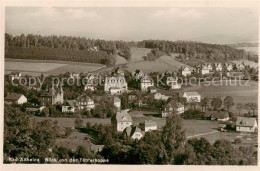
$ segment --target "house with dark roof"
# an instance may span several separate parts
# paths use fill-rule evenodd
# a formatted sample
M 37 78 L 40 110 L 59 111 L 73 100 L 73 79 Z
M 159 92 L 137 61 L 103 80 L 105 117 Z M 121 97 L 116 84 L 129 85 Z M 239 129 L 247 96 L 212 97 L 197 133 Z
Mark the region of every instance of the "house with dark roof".
M 243 132 L 253 132 L 257 131 L 257 128 L 258 126 L 256 118 L 242 117 L 237 117 L 236 124 L 236 131 Z
M 79 108 L 80 109 L 85 109 L 90 110 L 94 108 L 95 106 L 94 100 L 92 100 L 89 96 L 85 95 L 81 95 L 83 96 L 78 97 L 76 101 L 77 101 Z
M 40 97 L 41 105 L 46 106 L 47 104 L 52 105 L 59 104 L 63 104 L 64 99 L 63 96 L 64 93 L 61 86 L 58 88 L 56 88 L 52 87 L 51 89 L 47 89 Z
M 141 129 L 136 126 L 131 125 L 131 126 L 126 127 L 123 132 L 125 135 L 130 137 L 134 140 L 140 140 L 144 135 L 144 134 L 141 130 Z
M 22 104 L 27 102 L 27 98 L 22 94 L 13 93 L 8 95 L 5 97 L 5 103 L 9 104 L 14 103 L 18 104 Z
M 104 89 L 105 92 L 111 92 L 109 93 L 113 95 L 116 94 L 120 94 L 126 92 L 128 90 L 128 86 L 124 76 L 122 75 L 118 75 L 116 76 L 108 77 L 108 76 L 105 78 Z
M 145 120 L 144 126 L 145 130 L 145 132 L 152 130 L 157 130 L 157 123 L 155 121 L 149 120 Z
M 162 112 L 161 116 L 164 117 L 166 117 L 174 113 L 175 112 L 176 114 L 180 114 L 184 113 L 184 105 L 179 102 L 175 101 L 176 100 L 171 100 L 165 107 L 163 111 Z
M 111 119 L 112 124 L 116 129 L 119 132 L 123 132 L 126 127 L 131 126 L 133 121 L 131 117 L 128 113 L 128 110 L 121 110 L 123 111 L 118 111 L 115 116 L 114 115 Z

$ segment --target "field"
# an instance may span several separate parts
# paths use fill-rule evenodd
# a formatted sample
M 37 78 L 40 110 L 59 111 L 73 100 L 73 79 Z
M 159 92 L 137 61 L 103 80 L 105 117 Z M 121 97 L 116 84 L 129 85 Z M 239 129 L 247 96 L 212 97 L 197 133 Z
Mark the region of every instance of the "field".
M 74 128 L 74 124 L 75 118 L 58 118 L 42 117 L 35 117 L 36 121 L 36 122 L 40 122 L 44 120 L 48 120 L 49 119 L 53 121 L 58 121 L 57 125 L 61 127 L 63 127 Z M 92 124 L 96 124 L 94 123 L 98 124 L 109 125 L 111 121 L 110 122 L 110 118 L 105 119 L 91 118 L 83 118 L 83 125 L 85 126 L 87 122 L 90 122 Z
M 8 74 L 13 71 L 18 71 L 24 73 L 22 74 L 35 75 L 45 74 L 48 75 L 52 74 L 54 75 L 62 73 L 71 72 L 83 73 L 88 72 L 99 69 L 105 67 L 105 65 L 99 64 L 87 63 L 75 62 L 61 61 L 57 61 L 43 60 L 45 61 L 39 60 L 30 60 L 16 59 L 12 59 L 6 58 L 5 61 L 5 73 Z
M 146 54 L 148 53 L 152 50 L 151 49 L 145 48 L 136 48 L 132 47 L 131 50 L 132 57 L 130 58 L 132 58 L 131 61 L 134 62 L 138 61 L 142 61 L 145 60 L 141 57 L 148 55 Z

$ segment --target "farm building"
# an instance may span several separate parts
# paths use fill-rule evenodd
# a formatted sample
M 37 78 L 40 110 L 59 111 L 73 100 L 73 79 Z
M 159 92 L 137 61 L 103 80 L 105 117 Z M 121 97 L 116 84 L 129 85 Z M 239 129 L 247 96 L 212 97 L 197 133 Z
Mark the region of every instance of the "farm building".
M 127 110 L 121 110 L 123 111 L 118 111 L 114 117 L 112 117 L 111 121 L 113 126 L 117 128 L 115 129 L 119 132 L 123 132 L 126 127 L 131 126 L 133 121 L 132 120 L 131 116 L 129 115 Z
M 178 113 L 176 114 L 180 114 L 184 113 L 184 105 L 174 100 L 171 100 L 166 106 L 162 112 L 162 117 L 166 117 L 170 115 L 174 112 Z
M 141 129 L 135 126 L 131 125 L 131 126 L 126 127 L 123 132 L 125 135 L 130 137 L 134 140 L 140 140 L 143 136 L 144 134 L 141 130 Z
M 199 93 L 195 92 L 185 92 L 183 95 L 184 98 L 186 98 L 188 103 L 193 102 L 201 102 L 201 95 Z
M 161 94 L 162 93 L 158 93 L 154 94 L 154 99 L 157 100 L 167 100 L 171 97 Z
M 23 104 L 27 102 L 27 98 L 22 94 L 13 93 L 8 95 L 5 97 L 5 103 L 9 103 L 8 104 L 10 103 Z
M 221 112 L 217 111 L 211 111 L 209 116 L 211 120 L 226 121 L 230 120 L 229 119 L 229 115 L 228 112 L 224 111 L 219 111 Z
M 62 112 L 69 112 L 74 113 L 79 106 L 79 103 L 75 100 L 67 100 L 63 106 L 62 104 Z
M 253 132 L 257 131 L 257 127 L 258 127 L 257 123 L 256 118 L 242 117 L 237 117 L 236 126 L 236 131 L 243 132 Z
M 26 108 L 26 112 L 33 113 L 35 114 L 38 113 L 42 112 L 44 108 L 45 109 L 47 107 L 44 106 L 40 106 L 42 107 L 28 107 Z
M 152 130 L 157 130 L 157 125 L 155 121 L 149 120 L 145 120 L 144 126 L 145 128 L 145 132 Z

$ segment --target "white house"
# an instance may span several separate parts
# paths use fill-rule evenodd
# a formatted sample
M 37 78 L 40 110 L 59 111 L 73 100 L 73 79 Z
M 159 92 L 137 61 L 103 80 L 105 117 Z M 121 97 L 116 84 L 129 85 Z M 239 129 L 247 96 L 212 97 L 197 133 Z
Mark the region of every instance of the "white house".
M 184 67 L 186 68 L 182 69 L 182 75 L 185 77 L 189 75 L 191 75 L 191 71 L 188 67 Z
M 212 65 L 208 63 L 204 64 L 203 64 L 201 68 L 201 74 L 203 75 L 211 73 L 209 72 L 212 71 Z
M 154 85 L 154 81 L 148 76 L 146 75 L 142 77 L 141 80 L 141 91 L 148 91 L 149 89 L 147 88 L 155 86 Z
M 65 112 L 68 113 L 74 113 L 79 106 L 79 103 L 75 100 L 67 100 L 63 106 L 62 104 L 62 112 L 65 113 Z
M 220 63 L 215 63 L 216 72 L 217 71 L 222 71 L 223 69 L 222 64 Z
M 193 102 L 201 102 L 201 95 L 196 92 L 185 92 L 183 95 L 184 98 L 186 98 L 188 103 Z
M 113 99 L 114 105 L 119 111 L 121 108 L 121 101 L 119 97 L 115 97 Z
M 118 111 L 115 116 L 115 117 L 112 118 L 112 126 L 113 124 L 116 128 L 118 132 L 123 132 L 126 127 L 131 126 L 133 121 L 132 120 L 131 116 L 128 114 L 128 110 L 121 110 L 123 111 Z
M 12 72 L 9 76 L 9 77 L 13 82 L 14 79 L 18 79 L 19 80 L 21 76 L 21 73 L 19 72 Z
M 10 103 L 23 104 L 27 102 L 27 98 L 22 94 L 21 94 L 14 93 L 10 94 L 5 97 L 5 101 L 6 103 Z
M 85 109 L 90 110 L 94 108 L 95 106 L 94 102 L 89 96 L 83 95 L 84 96 L 80 96 L 77 100 L 79 107 L 79 109 Z
M 170 115 L 174 112 L 177 114 L 181 114 L 184 113 L 184 105 L 174 100 L 171 100 L 166 106 L 162 112 L 162 117 L 166 117 Z
M 233 69 L 233 65 L 230 63 L 225 63 L 225 64 L 227 71 L 232 71 Z
M 257 131 L 257 127 L 258 127 L 257 123 L 256 118 L 242 117 L 237 117 L 236 126 L 236 131 L 243 132 L 253 132 Z
M 89 90 L 94 91 L 95 89 L 95 83 L 94 85 L 96 77 L 92 74 L 89 75 L 83 79 L 85 80 L 84 91 Z
M 145 132 L 152 130 L 157 130 L 157 125 L 155 121 L 149 120 L 145 120 L 145 125 L 144 123 L 145 128 Z
M 110 77 L 106 77 L 105 80 L 104 91 L 106 92 L 110 92 L 112 94 L 120 94 L 127 91 L 128 89 L 127 83 L 124 76 L 114 76 Z
M 143 136 L 144 135 L 140 128 L 139 128 L 135 126 L 131 125 L 131 126 L 126 127 L 124 131 L 123 131 L 125 135 L 130 137 L 134 140 L 140 140 Z
M 154 93 L 154 99 L 157 100 L 168 100 L 169 96 L 164 95 L 160 93 L 156 93 L 155 95 Z

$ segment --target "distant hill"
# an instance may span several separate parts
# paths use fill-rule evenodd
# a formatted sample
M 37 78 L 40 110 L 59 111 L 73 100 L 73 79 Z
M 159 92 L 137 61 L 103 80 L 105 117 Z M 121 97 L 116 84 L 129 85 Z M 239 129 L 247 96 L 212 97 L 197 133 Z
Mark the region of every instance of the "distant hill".
M 218 44 L 235 44 L 243 42 L 251 43 L 255 43 L 258 42 L 258 36 L 256 35 L 249 36 L 245 38 L 243 37 L 241 37 L 229 35 L 215 34 L 217 35 L 211 35 L 207 36 L 197 37 L 189 39 L 191 41 L 196 41 L 205 43 Z

